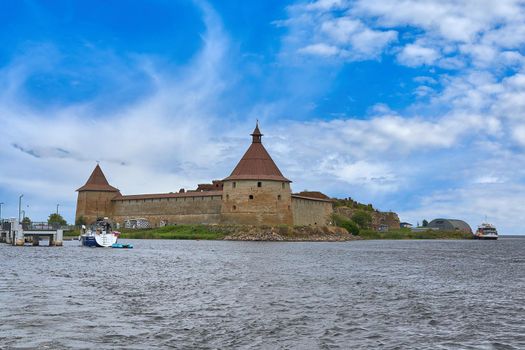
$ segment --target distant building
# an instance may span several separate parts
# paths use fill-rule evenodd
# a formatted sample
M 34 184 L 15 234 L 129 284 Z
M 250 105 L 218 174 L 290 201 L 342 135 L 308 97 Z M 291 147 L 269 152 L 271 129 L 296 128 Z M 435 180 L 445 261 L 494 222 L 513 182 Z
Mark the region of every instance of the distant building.
M 473 233 L 471 227 L 465 222 L 461 220 L 453 219 L 446 219 L 440 218 L 432 220 L 428 225 L 428 228 L 441 230 L 446 231 L 461 231 L 469 233 Z
M 401 222 L 400 225 L 401 228 L 412 228 L 413 226 L 413 225 L 407 222 Z
M 196 190 L 152 194 L 122 195 L 119 190 L 109 184 L 99 165 L 97 165 L 85 185 L 78 189 L 78 196 L 76 212 L 76 220 L 82 219 L 88 224 L 100 217 L 108 217 L 118 223 L 129 226 L 147 222 L 154 226 L 163 226 L 167 224 L 212 224 L 323 225 L 329 224 L 333 208 L 333 201 L 320 192 L 302 192 L 294 195 L 291 190 L 291 181 L 283 175 L 262 144 L 262 135 L 257 124 L 252 134 L 252 142 L 247 151 L 229 176 L 221 180 L 216 180 L 209 184 L 199 184 Z

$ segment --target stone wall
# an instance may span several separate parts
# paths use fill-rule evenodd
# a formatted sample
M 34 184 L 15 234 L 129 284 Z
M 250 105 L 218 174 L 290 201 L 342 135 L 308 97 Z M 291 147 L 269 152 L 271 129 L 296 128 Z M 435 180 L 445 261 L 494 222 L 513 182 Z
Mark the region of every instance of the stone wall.
M 290 183 L 279 181 L 235 180 L 237 181 L 225 181 L 223 188 L 223 201 L 221 222 L 225 224 L 264 225 L 281 225 L 279 224 L 293 225 L 291 202 L 291 198 Z
M 145 218 L 154 226 L 159 226 L 162 222 L 165 224 L 214 224 L 220 222 L 221 199 L 220 195 L 197 195 L 189 196 L 169 198 L 127 199 L 113 201 L 114 205 L 113 218 L 116 222 L 123 223 L 126 219 L 141 218 Z
M 76 212 L 76 216 L 75 219 L 78 220 L 82 216 L 85 222 L 89 224 L 95 222 L 98 217 L 111 217 L 113 214 L 113 206 L 112 199 L 120 194 L 116 192 L 88 191 L 82 191 L 78 193 Z
M 293 224 L 302 226 L 315 225 L 323 226 L 330 224 L 331 216 L 333 212 L 333 206 L 332 202 L 317 199 L 294 196 L 292 198 L 293 220 Z

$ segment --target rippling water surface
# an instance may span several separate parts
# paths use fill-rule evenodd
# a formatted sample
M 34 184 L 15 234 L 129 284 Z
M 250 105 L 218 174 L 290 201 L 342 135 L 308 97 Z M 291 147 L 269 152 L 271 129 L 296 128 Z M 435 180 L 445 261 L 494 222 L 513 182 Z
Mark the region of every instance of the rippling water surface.
M 65 247 L 13 247 L 0 244 L 0 348 L 67 348 L 106 349 L 115 348 L 270 349 L 384 348 L 389 349 L 525 349 L 525 238 L 506 238 L 494 241 L 367 241 L 336 243 L 280 243 L 204 241 L 132 241 L 136 249 L 128 250 L 79 247 L 77 242 L 66 242 Z

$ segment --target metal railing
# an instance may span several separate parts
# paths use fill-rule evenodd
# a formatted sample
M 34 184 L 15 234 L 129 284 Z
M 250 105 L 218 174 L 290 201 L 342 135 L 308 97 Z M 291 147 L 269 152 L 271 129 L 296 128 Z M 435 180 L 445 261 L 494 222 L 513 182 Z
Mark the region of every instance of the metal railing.
M 52 231 L 60 229 L 65 230 L 69 229 L 69 225 L 61 225 L 57 223 L 40 222 L 36 222 L 24 223 L 23 221 L 22 226 L 23 230 L 30 231 Z

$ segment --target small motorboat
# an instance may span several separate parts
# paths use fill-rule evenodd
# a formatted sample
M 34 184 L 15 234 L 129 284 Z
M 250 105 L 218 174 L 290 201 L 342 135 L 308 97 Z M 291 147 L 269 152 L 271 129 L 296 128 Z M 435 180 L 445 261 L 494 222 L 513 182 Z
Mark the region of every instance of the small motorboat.
M 112 228 L 111 222 L 107 219 L 99 220 L 95 223 L 88 230 L 83 224 L 80 239 L 82 246 L 94 247 L 110 247 L 117 243 L 119 232 L 117 231 L 112 231 L 111 226 Z
M 111 246 L 113 248 L 128 249 L 132 249 L 133 247 L 133 245 L 131 244 L 124 244 L 120 243 L 116 243 Z

